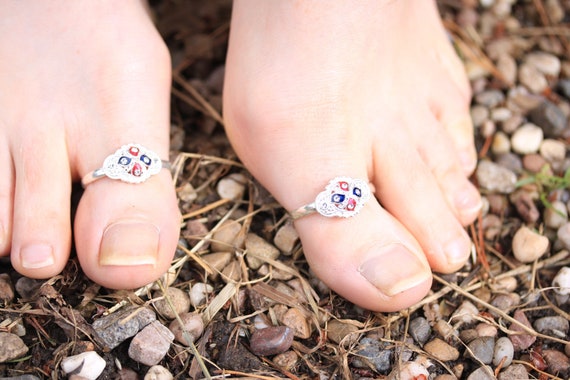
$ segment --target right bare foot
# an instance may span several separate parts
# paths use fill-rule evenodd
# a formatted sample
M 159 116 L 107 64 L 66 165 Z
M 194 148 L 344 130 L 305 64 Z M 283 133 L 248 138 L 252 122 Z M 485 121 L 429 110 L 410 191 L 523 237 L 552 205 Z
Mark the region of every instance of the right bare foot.
M 87 2 L 45 1 L 29 2 L 10 1 L 0 3 L 0 90 L 0 173 L 0 254 L 9 254 L 15 270 L 28 277 L 46 278 L 60 273 L 68 259 L 71 246 L 70 205 L 71 182 L 100 167 L 104 158 L 126 143 L 138 143 L 154 151 L 165 160 L 169 154 L 169 115 L 170 61 L 167 49 L 151 22 L 141 1 L 124 1 Z M 94 281 L 111 288 L 133 288 L 152 282 L 167 269 L 174 254 L 178 237 L 180 219 L 172 179 L 166 169 L 142 184 L 134 185 L 104 178 L 87 186 L 77 211 L 75 222 L 75 239 L 78 257 L 84 271 Z
M 334 2 L 244 1 L 235 0 L 226 76 L 224 108 L 228 134 L 239 156 L 249 169 L 289 211 L 310 203 L 332 177 L 347 176 L 368 180 L 375 186 L 377 199 L 369 201 L 358 216 L 349 219 L 327 218 L 315 214 L 296 221 L 308 261 L 317 275 L 335 291 L 357 304 L 372 310 L 391 311 L 408 307 L 422 298 L 428 291 L 432 280 L 431 271 L 450 272 L 457 270 L 465 263 L 470 251 L 470 240 L 462 226 L 473 221 L 481 206 L 480 195 L 466 177 L 475 169 L 476 158 L 469 112 L 470 90 L 461 65 L 454 53 L 441 24 L 434 1 L 394 1 Z

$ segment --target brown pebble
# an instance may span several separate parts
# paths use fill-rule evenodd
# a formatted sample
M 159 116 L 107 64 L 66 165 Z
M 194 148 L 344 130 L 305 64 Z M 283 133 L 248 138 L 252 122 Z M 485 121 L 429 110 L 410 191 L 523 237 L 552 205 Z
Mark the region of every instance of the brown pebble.
M 292 329 L 286 326 L 274 326 L 261 329 L 255 330 L 250 339 L 250 347 L 252 352 L 257 355 L 266 356 L 278 354 L 285 352 L 291 347 L 294 337 L 294 333 Z
M 238 248 L 242 248 L 245 239 L 245 235 L 241 233 L 242 229 L 242 224 L 232 220 L 228 220 L 212 235 L 211 248 L 213 252 L 231 252 Z
M 537 221 L 540 217 L 540 213 L 534 201 L 529 193 L 521 190 L 516 192 L 511 195 L 510 199 L 514 204 L 519 214 L 524 221 L 528 223 L 533 223 Z
M 437 359 L 443 361 L 457 360 L 459 356 L 459 351 L 455 348 L 439 338 L 436 338 L 431 341 L 425 344 L 424 350 L 433 356 Z
M 281 320 L 280 320 L 282 324 L 287 326 L 291 328 L 294 332 L 296 337 L 303 339 L 308 339 L 311 334 L 311 329 L 309 324 L 307 320 L 300 310 L 296 308 L 290 308 L 283 316 Z
M 358 335 L 354 334 L 359 330 L 357 326 L 348 323 L 344 323 L 335 319 L 333 319 L 328 323 L 327 328 L 327 335 L 329 339 L 335 343 L 339 344 L 344 339 L 344 344 L 350 344 L 355 343 L 358 339 Z
M 549 371 L 551 373 L 563 373 L 567 371 L 570 367 L 570 359 L 563 353 L 557 350 L 549 349 L 543 351 L 543 356 L 546 361 L 548 365 Z
M 286 370 L 290 370 L 297 364 L 298 360 L 298 355 L 293 351 L 286 351 L 286 352 L 276 355 L 273 359 L 273 363 L 279 367 Z
M 532 173 L 540 173 L 544 166 L 548 165 L 548 163 L 544 157 L 537 153 L 533 153 L 524 155 L 522 160 L 524 168 L 528 171 Z M 551 170 L 547 169 L 550 173 L 552 176 Z
M 13 287 L 8 274 L 4 273 L 3 273 L 1 274 L 0 275 L 0 301 L 7 303 L 13 300 L 15 296 Z
M 163 295 L 161 291 L 154 293 L 155 302 L 153 300 L 153 305 L 158 313 L 170 320 L 174 319 L 176 315 L 188 312 L 190 308 L 190 299 L 188 293 L 180 289 L 172 287 L 166 288 L 166 294 Z
M 180 315 L 180 319 L 182 322 L 182 326 L 176 318 L 170 323 L 169 328 L 174 335 L 175 340 L 185 345 L 189 345 L 189 341 L 185 338 L 188 337 L 192 343 L 193 342 L 202 335 L 204 328 L 204 324 L 202 318 L 199 314 L 191 313 L 184 313 Z

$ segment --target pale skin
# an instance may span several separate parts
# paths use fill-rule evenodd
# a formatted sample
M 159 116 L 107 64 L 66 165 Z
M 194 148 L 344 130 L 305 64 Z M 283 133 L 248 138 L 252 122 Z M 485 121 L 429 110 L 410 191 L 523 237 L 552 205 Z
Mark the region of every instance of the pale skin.
M 463 227 L 475 219 L 482 203 L 479 194 L 467 179 L 477 163 L 469 114 L 470 89 L 462 67 L 446 37 L 432 1 L 323 2 L 250 0 L 234 2 L 224 93 L 224 115 L 229 138 L 243 163 L 286 209 L 292 210 L 311 202 L 333 176 L 364 178 L 375 187 L 375 195 L 358 216 L 348 219 L 328 219 L 315 214 L 295 221 L 311 269 L 330 287 L 349 300 L 370 310 L 389 311 L 406 308 L 424 297 L 431 284 L 431 270 L 450 273 L 462 267 L 469 255 L 470 241 Z M 127 142 L 137 142 L 168 158 L 170 63 L 168 53 L 139 1 L 104 2 L 1 2 L 0 47 L 0 73 L 0 163 L 4 163 L 0 185 L 0 253 L 10 256 L 15 269 L 29 277 L 46 278 L 60 273 L 69 257 L 71 234 L 69 215 L 71 182 L 100 167 L 105 157 Z M 154 280 L 167 269 L 175 249 L 180 222 L 172 180 L 165 169 L 142 185 L 131 185 L 103 178 L 87 186 L 76 214 L 74 232 L 78 258 L 85 273 L 95 281 L 110 288 L 134 288 Z

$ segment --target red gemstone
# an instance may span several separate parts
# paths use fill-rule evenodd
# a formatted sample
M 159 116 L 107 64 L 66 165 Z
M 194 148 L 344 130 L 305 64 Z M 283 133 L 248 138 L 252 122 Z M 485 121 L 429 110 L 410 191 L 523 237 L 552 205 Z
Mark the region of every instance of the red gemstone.
M 142 169 L 140 164 L 139 163 L 135 163 L 131 171 L 131 174 L 137 177 L 141 176 L 142 174 Z
M 138 156 L 140 150 L 138 149 L 140 148 L 134 147 L 130 147 L 129 152 L 131 154 L 136 157 L 137 156 Z
M 342 181 L 338 183 L 339 187 L 343 190 L 348 191 L 349 187 L 348 183 L 344 181 Z
M 356 201 L 354 199 L 350 198 L 348 201 L 346 208 L 349 211 L 354 211 L 354 210 L 356 206 Z

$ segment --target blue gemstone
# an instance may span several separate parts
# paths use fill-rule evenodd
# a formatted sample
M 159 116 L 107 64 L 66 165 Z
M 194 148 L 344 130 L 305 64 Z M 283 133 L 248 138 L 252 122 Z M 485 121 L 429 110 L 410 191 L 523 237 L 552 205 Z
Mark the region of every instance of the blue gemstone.
M 356 196 L 361 197 L 362 194 L 361 189 L 360 189 L 356 187 L 353 190 L 353 194 Z
M 123 156 L 119 158 L 118 163 L 121 165 L 127 165 L 131 162 L 131 158 L 130 158 L 126 156 Z
M 341 194 L 333 194 L 331 200 L 334 203 L 342 203 L 344 201 L 345 197 L 345 195 Z
M 149 166 L 151 164 L 151 160 L 148 156 L 144 155 L 143 154 L 140 158 L 140 159 L 145 165 Z

